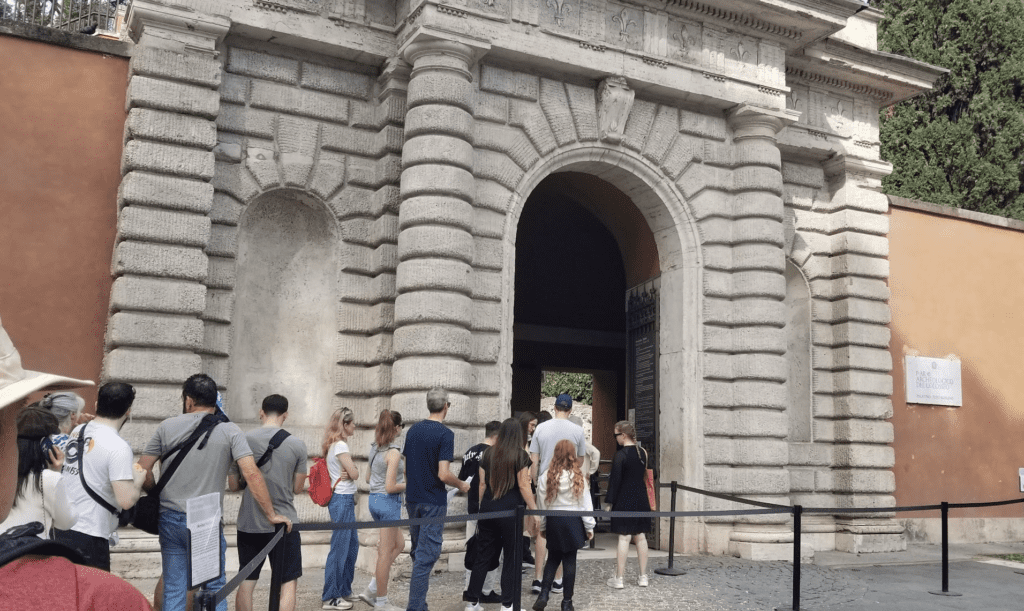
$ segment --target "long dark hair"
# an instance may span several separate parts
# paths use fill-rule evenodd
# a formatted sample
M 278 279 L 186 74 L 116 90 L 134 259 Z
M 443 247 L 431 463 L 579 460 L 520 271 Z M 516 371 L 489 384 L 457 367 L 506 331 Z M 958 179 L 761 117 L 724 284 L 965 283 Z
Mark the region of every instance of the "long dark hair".
M 34 481 L 38 483 L 43 469 L 47 468 L 49 458 L 43 450 L 41 443 L 43 439 L 60 432 L 58 420 L 51 412 L 42 408 L 27 408 L 17 418 L 19 460 L 18 465 L 17 498 L 22 498 L 30 475 L 34 476 Z
M 383 409 L 380 415 L 378 423 L 375 431 L 375 442 L 379 450 L 384 450 L 399 434 L 399 429 L 402 425 L 402 418 L 399 412 L 387 409 Z
M 497 499 L 502 497 L 517 485 L 516 479 L 517 475 L 516 465 L 523 452 L 524 441 L 521 422 L 515 418 L 509 418 L 502 422 L 495 444 L 487 451 L 490 455 L 489 462 L 489 476 L 492 498 Z
M 521 431 L 524 447 L 526 441 L 529 437 L 529 423 L 538 419 L 537 414 L 531 411 L 524 411 L 519 414 L 516 419 L 521 423 Z

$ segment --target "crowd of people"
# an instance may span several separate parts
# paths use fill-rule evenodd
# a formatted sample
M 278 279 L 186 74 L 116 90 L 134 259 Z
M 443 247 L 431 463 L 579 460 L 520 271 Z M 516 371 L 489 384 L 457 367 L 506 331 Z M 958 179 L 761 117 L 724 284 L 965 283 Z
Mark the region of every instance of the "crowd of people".
M 280 609 L 294 611 L 303 555 L 294 496 L 305 491 L 309 453 L 305 442 L 285 430 L 289 399 L 276 393 L 263 398 L 259 413 L 260 426 L 246 433 L 223 412 L 215 380 L 204 374 L 191 375 L 182 385 L 180 414 L 160 423 L 135 463 L 131 447 L 118 433 L 130 417 L 136 390 L 129 384 L 111 381 L 98 388 L 95 415 L 83 415 L 84 401 L 69 389 L 92 385 L 88 381 L 23 371 L 18 353 L 0 324 L 0 464 L 3 468 L 0 510 L 0 600 L 18 601 L 16 579 L 53 570 L 78 581 L 77 596 L 97 599 L 71 608 L 150 609 L 150 602 L 129 585 L 110 574 L 110 546 L 117 543 L 118 527 L 146 491 L 159 498 L 158 528 L 162 568 L 152 608 L 177 611 L 192 608 L 187 511 L 188 499 L 217 494 L 223 511 L 224 490 L 243 491 L 236 522 L 239 567 L 255 559 L 284 524 L 286 532 L 269 555 L 272 567 L 283 567 Z M 594 511 L 593 480 L 601 455 L 588 441 L 568 395 L 558 396 L 552 413 L 529 413 L 484 425 L 484 440 L 465 451 L 458 475 L 451 470 L 455 433 L 443 424 L 451 405 L 446 390 L 435 387 L 426 393 L 427 417 L 404 431 L 402 415 L 386 408 L 378 416 L 364 474 L 371 518 L 381 522 L 401 520 L 403 504 L 409 518 L 445 518 L 452 492 L 468 494 L 468 514 L 500 512 L 519 507 L 557 511 Z M 517 573 L 533 566 L 534 611 L 544 611 L 552 594 L 562 594 L 561 611 L 572 611 L 578 552 L 594 536 L 595 518 L 556 515 L 526 519 L 524 533 L 513 516 L 467 521 L 465 611 L 480 611 L 482 603 L 501 603 L 503 611 L 512 610 Z M 374 574 L 367 588 L 357 595 L 351 590 L 360 542 L 357 529 L 333 530 L 325 568 L 321 608 L 345 610 L 362 601 L 381 611 L 399 611 L 389 600 L 390 570 L 406 545 L 402 529 L 392 526 L 380 528 Z M 355 523 L 360 474 L 350 443 L 357 427 L 354 411 L 343 407 L 330 414 L 320 449 L 330 480 L 328 511 L 333 522 Z M 651 459 L 637 444 L 632 424 L 625 420 L 614 425 L 619 448 L 612 463 L 606 502 L 616 511 L 650 511 L 643 477 Z M 439 522 L 409 526 L 412 565 L 407 610 L 425 611 L 430 574 L 441 553 L 444 524 Z M 625 559 L 631 542 L 636 546 L 640 567 L 637 586 L 648 586 L 646 533 L 651 528 L 651 518 L 611 518 L 611 530 L 618 535 L 616 576 L 607 581 L 611 588 L 624 588 Z M 262 560 L 236 591 L 236 611 L 251 611 Z M 207 585 L 215 591 L 225 586 L 226 543 L 221 525 L 220 575 Z M 29 406 L 27 396 L 46 389 L 55 391 Z M 522 564 L 514 562 L 516 546 L 525 551 Z M 99 600 L 114 601 L 107 607 L 91 604 Z M 216 609 L 227 611 L 223 599 Z

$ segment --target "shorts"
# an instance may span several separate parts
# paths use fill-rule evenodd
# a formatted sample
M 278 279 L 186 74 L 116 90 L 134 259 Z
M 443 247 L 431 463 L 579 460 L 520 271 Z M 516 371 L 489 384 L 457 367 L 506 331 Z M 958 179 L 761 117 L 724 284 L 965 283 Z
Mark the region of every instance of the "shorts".
M 369 496 L 369 510 L 374 520 L 379 521 L 401 520 L 401 494 L 394 494 L 372 493 Z
M 281 540 L 270 552 L 271 567 L 278 555 L 284 554 L 283 562 L 282 583 L 286 583 L 297 579 L 302 576 L 301 542 L 300 534 L 298 531 L 286 532 Z M 240 568 L 243 568 L 261 552 L 276 534 L 274 533 L 250 533 L 237 531 L 237 545 Z M 257 581 L 266 558 L 263 558 L 246 580 Z

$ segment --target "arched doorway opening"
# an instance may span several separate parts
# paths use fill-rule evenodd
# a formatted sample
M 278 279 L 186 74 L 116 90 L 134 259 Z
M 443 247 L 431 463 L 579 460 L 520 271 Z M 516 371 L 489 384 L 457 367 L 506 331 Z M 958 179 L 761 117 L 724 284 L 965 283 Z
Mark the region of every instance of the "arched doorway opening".
M 615 422 L 626 417 L 629 409 L 628 340 L 626 297 L 629 288 L 657 279 L 660 269 L 657 246 L 648 222 L 627 195 L 615 186 L 593 175 L 577 172 L 564 172 L 549 175 L 532 191 L 519 217 L 516 246 L 511 411 L 538 410 L 543 371 L 585 372 L 593 375 L 592 443 L 601 451 L 603 459 L 611 459 L 616 449 L 612 431 Z

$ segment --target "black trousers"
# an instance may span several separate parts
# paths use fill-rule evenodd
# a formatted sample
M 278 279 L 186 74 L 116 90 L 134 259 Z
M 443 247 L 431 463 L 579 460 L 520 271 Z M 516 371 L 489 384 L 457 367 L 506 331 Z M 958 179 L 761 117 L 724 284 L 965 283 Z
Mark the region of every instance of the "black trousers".
M 506 561 L 502 564 L 501 583 L 502 604 L 507 607 L 513 605 L 516 573 L 523 570 L 512 561 L 517 540 L 521 535 L 521 531 L 517 526 L 515 517 L 479 520 L 476 536 L 477 553 L 467 592 L 469 602 L 478 602 L 482 594 L 483 583 L 487 573 L 497 562 L 497 556 L 504 551 Z
M 53 528 L 53 536 L 54 540 L 78 551 L 85 559 L 86 565 L 109 572 L 110 568 L 110 551 L 109 540 L 89 535 L 72 530 L 65 531 Z
M 547 553 L 547 559 L 544 567 L 542 585 L 542 590 L 549 593 L 558 567 L 561 563 L 563 570 L 563 601 L 571 601 L 573 597 L 577 563 L 577 550 L 564 551 L 548 548 Z

